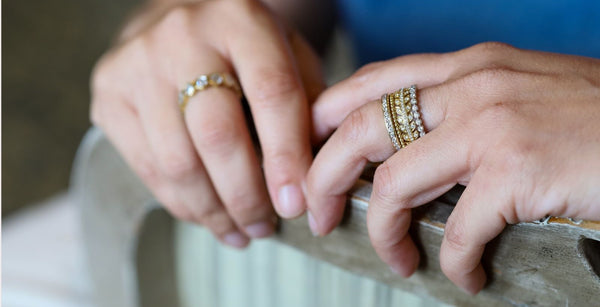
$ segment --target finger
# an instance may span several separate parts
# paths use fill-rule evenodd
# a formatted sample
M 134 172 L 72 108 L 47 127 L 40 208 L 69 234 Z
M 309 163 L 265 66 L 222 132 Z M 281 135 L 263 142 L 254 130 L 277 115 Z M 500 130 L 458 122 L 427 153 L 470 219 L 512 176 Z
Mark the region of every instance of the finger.
M 289 42 L 293 53 L 295 57 L 302 82 L 309 104 L 311 104 L 315 102 L 317 98 L 322 92 L 325 89 L 326 85 L 324 80 L 320 58 L 309 44 L 297 31 L 293 31 L 289 36 Z
M 467 181 L 470 173 L 470 167 L 468 159 L 468 140 L 459 136 L 464 133 L 461 126 L 451 122 L 445 122 L 441 126 L 399 151 L 379 166 L 374 178 L 373 200 L 407 208 L 415 208 L 436 198 L 458 183 Z
M 313 49 L 303 37 L 295 31 L 289 36 L 289 41 L 294 55 L 298 64 L 298 67 L 309 105 L 315 104 L 318 96 L 322 93 L 326 86 L 321 68 L 322 68 L 320 59 Z M 314 146 L 319 143 L 314 126 L 311 122 L 311 142 Z
M 406 277 L 414 272 L 418 263 L 419 256 L 408 233 L 410 222 L 410 209 L 432 200 L 448 190 L 468 174 L 468 165 L 465 158 L 467 145 L 462 136 L 462 126 L 452 121 L 442 121 L 445 116 L 436 116 L 435 109 L 442 110 L 445 102 L 440 100 L 439 86 L 422 90 L 420 95 L 424 122 L 432 131 L 396 153 L 377 168 L 374 179 L 368 214 L 368 228 L 372 244 L 377 253 L 393 270 Z M 431 109 L 433 104 L 439 107 Z
M 404 276 L 409 276 L 416 268 L 418 261 L 418 254 L 408 234 L 408 230 L 410 223 L 410 209 L 430 201 L 452 188 L 466 172 L 464 157 L 461 152 L 463 148 L 456 144 L 455 131 L 445 123 L 428 134 L 399 151 L 376 169 L 368 214 L 368 227 L 372 245 L 379 256 L 395 271 Z
M 475 294 L 481 290 L 485 284 L 486 276 L 480 261 L 486 243 L 501 233 L 506 224 L 506 220 L 500 209 L 512 202 L 506 189 L 507 185 L 492 179 L 481 172 L 474 175 L 447 221 L 440 252 L 440 262 L 442 270 L 449 279 L 468 293 Z
M 250 106 L 262 149 L 265 173 L 269 193 L 279 214 L 284 217 L 291 218 L 302 214 L 305 208 L 305 202 L 301 187 L 312 158 L 309 135 L 309 122 L 307 101 L 299 75 L 288 44 L 284 39 L 280 28 L 271 20 L 262 20 L 261 27 L 249 28 L 245 37 L 230 41 L 229 48 L 233 64 L 237 71 Z
M 312 108 L 312 115 L 317 137 L 321 140 L 329 135 L 342 121 L 350 112 L 366 102 L 376 100 L 384 93 L 388 93 L 396 90 L 401 87 L 416 84 L 421 88 L 441 83 L 446 80 L 452 69 L 450 58 L 447 54 L 419 54 L 400 57 L 389 61 L 373 63 L 362 68 L 352 76 L 329 88 L 320 96 Z
M 100 128 L 122 156 L 126 162 L 151 191 L 154 192 L 163 184 L 159 175 L 160 170 L 156 168 L 155 158 L 151 152 L 150 147 L 142 129 L 140 121 L 137 115 L 129 105 L 113 97 L 107 97 L 105 96 L 101 98 L 95 97 L 91 108 L 92 118 L 93 124 Z M 180 218 L 185 219 L 190 216 L 189 210 L 184 207 L 177 210 L 174 214 Z M 94 96 L 98 96 L 103 94 L 98 93 L 94 93 Z
M 172 203 L 165 201 L 170 198 L 165 196 L 167 183 L 161 175 L 161 171 L 156 165 L 156 159 L 151 149 L 141 125 L 140 119 L 132 107 L 126 103 L 103 98 L 104 102 L 93 102 L 92 105 L 101 105 L 98 107 L 93 106 L 93 109 L 103 109 L 99 111 L 94 110 L 92 115 L 94 123 L 101 128 L 111 142 L 123 157 L 127 163 L 161 203 L 165 205 L 169 212 L 177 218 L 186 221 L 193 221 L 193 214 L 187 207 L 178 202 Z
M 307 203 L 311 221 L 311 229 L 314 234 L 325 235 L 332 231 L 342 218 L 347 192 L 353 185 L 359 177 L 367 161 L 376 162 L 383 161 L 394 153 L 394 151 L 385 126 L 380 102 L 375 101 L 368 104 L 351 113 L 341 126 L 323 146 L 315 158 L 307 176 Z
M 350 112 L 366 102 L 377 98 L 376 95 L 394 90 L 402 86 L 416 84 L 421 88 L 427 87 L 456 79 L 479 70 L 502 67 L 520 71 L 540 71 L 540 67 L 545 63 L 539 63 L 539 57 L 533 52 L 521 50 L 502 43 L 487 42 L 455 52 L 442 54 L 419 54 L 403 56 L 387 61 L 374 63 L 364 66 L 352 76 L 326 90 L 319 98 L 312 109 L 313 120 L 317 136 L 321 139 L 329 135 Z M 551 65 L 544 65 L 543 71 L 559 70 Z
M 368 104 L 351 113 L 318 153 L 307 176 L 307 191 L 308 205 L 314 232 L 321 235 L 329 233 L 339 222 L 342 216 L 347 192 L 359 177 L 367 161 L 378 162 L 386 160 L 395 153 L 385 127 L 381 101 L 376 101 Z M 422 118 L 427 129 L 431 130 L 442 122 L 445 112 L 445 101 L 439 98 L 439 89 L 423 89 L 419 95 L 421 100 Z M 407 147 L 412 147 L 418 145 L 420 141 Z M 408 149 L 404 148 L 397 155 Z
M 211 179 L 226 208 L 237 224 L 242 229 L 251 237 L 263 237 L 273 234 L 275 227 L 274 222 L 276 218 L 271 204 L 268 197 L 262 172 L 246 125 L 241 103 L 236 93 L 230 89 L 222 88 L 212 88 L 199 93 L 189 101 L 185 114 L 188 127 L 195 145 L 207 169 Z
M 412 275 L 417 268 L 420 258 L 418 251 L 411 237 L 407 235 L 411 222 L 411 210 L 407 209 L 391 207 L 383 207 L 379 205 L 374 205 L 371 200 L 367 214 L 367 225 L 371 244 L 378 255 L 390 268 L 394 272 L 406 278 Z
M 211 230 L 222 242 L 235 247 L 245 247 L 248 243 L 248 238 L 240 232 L 231 218 L 226 211 L 210 180 L 206 171 L 196 152 L 186 128 L 176 100 L 176 88 L 170 88 L 162 84 L 149 84 L 147 88 L 154 88 L 153 93 L 143 92 L 138 94 L 137 107 L 146 136 L 149 141 L 151 150 L 156 158 L 158 167 L 168 184 L 163 190 L 163 199 L 168 206 L 187 207 L 192 213 L 194 221 L 202 224 Z

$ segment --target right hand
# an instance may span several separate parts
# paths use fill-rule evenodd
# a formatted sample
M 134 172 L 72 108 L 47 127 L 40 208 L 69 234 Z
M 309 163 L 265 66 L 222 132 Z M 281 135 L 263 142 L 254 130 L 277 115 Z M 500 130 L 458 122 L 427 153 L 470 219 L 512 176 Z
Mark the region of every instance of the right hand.
M 307 100 L 312 102 L 324 87 L 318 59 L 306 42 L 297 33 L 287 34 L 282 24 L 259 0 L 224 0 L 199 2 L 173 7 L 156 22 L 112 49 L 100 59 L 93 73 L 91 115 L 93 123 L 102 129 L 131 167 L 166 208 L 177 218 L 202 224 L 211 230 L 221 242 L 236 247 L 245 247 L 251 238 L 263 237 L 273 234 L 276 218 L 270 199 L 279 215 L 288 219 L 304 213 L 305 205 L 301 185 L 311 162 L 309 108 Z M 182 86 L 199 75 L 214 72 L 228 72 L 239 78 L 249 103 L 264 156 L 264 176 L 247 128 L 241 103 L 237 95 L 228 88 L 211 88 L 200 92 L 190 99 L 184 114 L 179 109 L 177 98 Z

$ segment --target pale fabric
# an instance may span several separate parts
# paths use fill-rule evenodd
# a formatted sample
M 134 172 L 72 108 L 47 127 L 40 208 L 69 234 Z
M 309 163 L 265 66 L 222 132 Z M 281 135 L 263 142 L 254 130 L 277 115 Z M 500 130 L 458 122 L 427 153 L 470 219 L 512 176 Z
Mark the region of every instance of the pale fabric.
M 247 250 L 239 251 L 220 245 L 207 230 L 187 223 L 178 223 L 176 227 L 176 250 L 178 283 L 183 306 L 214 307 L 277 307 L 281 306 L 290 307 L 352 307 L 367 306 L 380 307 L 403 306 L 447 306 L 429 298 L 422 298 L 413 294 L 394 289 L 370 279 L 350 273 L 315 259 L 287 246 L 270 239 L 255 240 Z
M 30 206 L 2 221 L 2 307 L 34 306 L 55 307 L 81 307 L 92 306 L 92 286 L 85 266 L 79 214 L 77 206 L 67 194 L 61 194 L 39 204 Z

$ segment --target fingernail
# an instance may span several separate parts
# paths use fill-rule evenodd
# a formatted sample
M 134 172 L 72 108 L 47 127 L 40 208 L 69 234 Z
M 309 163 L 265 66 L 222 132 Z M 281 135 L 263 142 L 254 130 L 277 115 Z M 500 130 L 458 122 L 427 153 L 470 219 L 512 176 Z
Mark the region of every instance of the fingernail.
M 398 268 L 391 266 L 390 265 L 390 270 L 394 273 L 401 276 L 401 277 L 406 278 L 411 277 L 409 276 L 413 275 L 404 268 Z
M 253 238 L 262 238 L 266 237 L 270 235 L 274 232 L 274 227 L 272 223 L 264 222 L 259 222 L 246 227 L 245 230 L 246 234 Z
M 313 236 L 319 236 L 318 228 L 317 225 L 316 221 L 310 211 L 308 211 L 307 216 L 309 227 L 311 231 Z
M 304 207 L 304 197 L 301 190 L 297 185 L 290 184 L 284 186 L 280 188 L 278 197 L 279 197 L 280 214 L 285 218 L 293 218 L 303 213 Z
M 464 293 L 472 296 L 476 295 L 478 292 L 478 290 L 464 287 L 460 286 L 462 287 L 459 287 Z
M 249 240 L 247 237 L 238 232 L 233 232 L 226 234 L 223 238 L 224 243 L 233 247 L 239 248 L 243 248 L 244 247 L 248 244 Z

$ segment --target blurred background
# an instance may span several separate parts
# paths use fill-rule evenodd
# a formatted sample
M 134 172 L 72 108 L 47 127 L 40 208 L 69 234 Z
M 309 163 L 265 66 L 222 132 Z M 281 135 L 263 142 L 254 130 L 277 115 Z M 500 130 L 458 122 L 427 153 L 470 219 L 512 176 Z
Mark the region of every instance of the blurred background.
M 92 0 L 60 0 L 46 1 L 15 0 L 2 2 L 2 184 L 2 306 L 91 306 L 91 288 L 85 269 L 77 206 L 66 196 L 73 160 L 82 137 L 90 125 L 88 113 L 90 96 L 88 82 L 94 63 L 110 45 L 113 36 L 139 0 L 106 1 Z
M 2 2 L 2 64 L 2 146 L 2 216 L 6 217 L 18 209 L 67 189 L 71 167 L 79 142 L 90 125 L 88 113 L 89 99 L 89 76 L 95 62 L 110 45 L 111 40 L 123 21 L 139 0 L 102 1 L 96 0 L 60 0 L 48 1 L 15 0 Z

